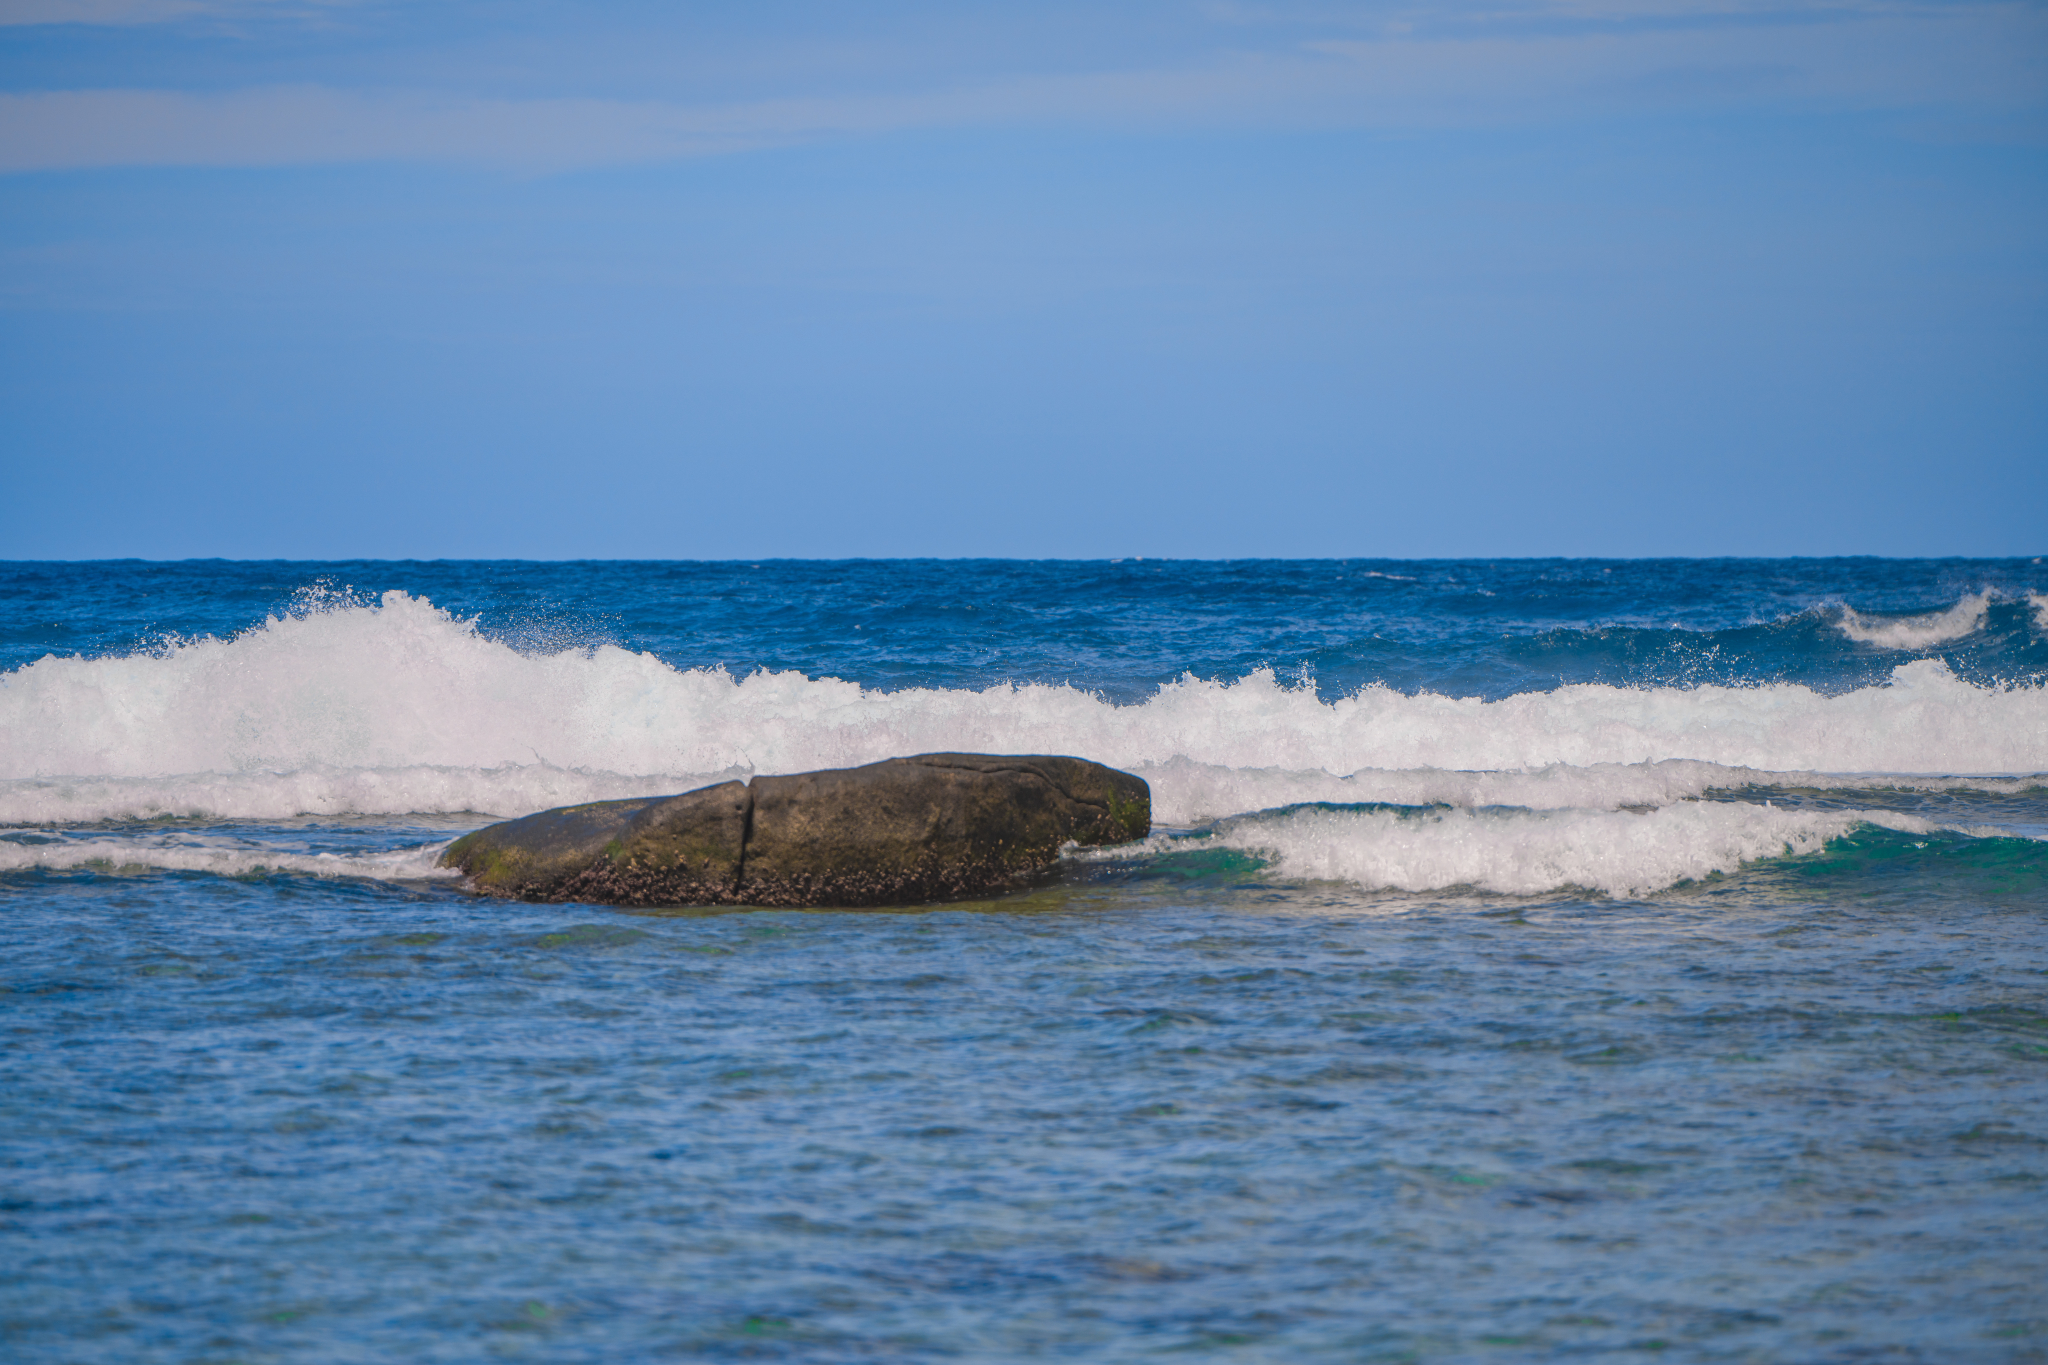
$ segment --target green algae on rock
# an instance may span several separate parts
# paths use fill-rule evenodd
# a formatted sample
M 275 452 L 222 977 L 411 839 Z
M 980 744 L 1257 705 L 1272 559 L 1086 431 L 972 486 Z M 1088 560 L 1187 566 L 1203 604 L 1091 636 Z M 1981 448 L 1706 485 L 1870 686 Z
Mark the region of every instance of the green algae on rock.
M 1150 790 L 1141 778 L 1073 757 L 928 754 L 850 768 L 728 782 L 675 796 L 600 802 L 551 810 L 478 830 L 450 845 L 441 862 L 466 873 L 480 892 L 533 901 L 582 901 L 634 906 L 707 904 L 872 906 L 911 903 L 994 892 L 1023 884 L 1053 867 L 1063 844 L 1104 845 L 1144 838 L 1150 828 Z

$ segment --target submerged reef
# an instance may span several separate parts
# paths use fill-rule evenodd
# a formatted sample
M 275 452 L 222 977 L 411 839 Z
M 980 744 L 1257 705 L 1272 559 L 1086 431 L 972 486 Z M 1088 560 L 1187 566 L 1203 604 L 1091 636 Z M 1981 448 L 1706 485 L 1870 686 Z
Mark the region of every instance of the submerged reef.
M 718 784 L 678 795 L 590 803 L 546 811 L 481 829 L 451 844 L 441 863 L 465 872 L 479 892 L 531 901 L 578 901 L 625 905 L 882 906 L 983 894 L 1017 887 L 1052 869 L 1065 844 L 1103 845 L 1144 838 L 1150 831 L 1150 790 L 1144 779 L 1074 757 L 942 753 L 891 759 L 863 766 Z

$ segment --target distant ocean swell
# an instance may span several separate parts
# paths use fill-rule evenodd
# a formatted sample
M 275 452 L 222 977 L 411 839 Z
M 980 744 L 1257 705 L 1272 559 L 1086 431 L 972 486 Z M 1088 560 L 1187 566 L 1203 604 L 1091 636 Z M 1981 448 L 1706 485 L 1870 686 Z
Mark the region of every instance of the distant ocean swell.
M 882 691 L 792 672 L 733 677 L 615 648 L 522 653 L 415 597 L 393 591 L 377 605 L 339 605 L 271 620 L 232 639 L 173 642 L 155 652 L 102 659 L 48 658 L 0 676 L 0 824 L 26 827 L 154 818 L 477 812 L 505 817 L 570 802 L 659 793 L 729 777 L 845 765 L 930 750 L 1078 753 L 1141 773 L 1154 785 L 1156 822 L 1174 828 L 1214 825 L 1211 840 L 1258 854 L 1284 875 L 1414 890 L 1461 886 L 1517 895 L 1568 885 L 1631 895 L 1780 854 L 1809 852 L 1863 824 L 1902 829 L 1915 818 L 1880 811 L 1799 809 L 1695 797 L 1764 786 L 1854 793 L 1890 788 L 2018 793 L 2048 787 L 2048 690 L 2039 685 L 1980 686 L 1957 678 L 1941 660 L 1910 659 L 1892 668 L 1889 683 L 1829 696 L 1795 685 L 1624 688 L 1586 683 L 1488 701 L 1370 688 L 1329 702 L 1262 669 L 1232 682 L 1184 678 L 1129 706 L 1066 685 Z M 383 862 L 165 839 L 0 841 L 0 867 L 142 866 L 231 873 L 257 868 L 373 877 L 423 875 L 432 858 L 413 854 Z M 1910 652 L 1979 628 L 1990 599 L 1974 596 L 1941 613 L 1869 620 L 1844 611 L 1842 632 L 1878 647 Z M 1305 802 L 1402 809 L 1300 809 Z

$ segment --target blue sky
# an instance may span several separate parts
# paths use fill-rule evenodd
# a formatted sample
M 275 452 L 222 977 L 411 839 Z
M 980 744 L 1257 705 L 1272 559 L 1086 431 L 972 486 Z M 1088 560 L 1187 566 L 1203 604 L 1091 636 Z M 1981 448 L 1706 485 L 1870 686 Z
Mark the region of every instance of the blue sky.
M 1493 3 L 1029 3 L 484 4 L 266 0 L 0 0 L 0 557 L 500 557 L 2029 554 L 2048 550 L 2048 6 L 1898 0 L 1497 0 Z

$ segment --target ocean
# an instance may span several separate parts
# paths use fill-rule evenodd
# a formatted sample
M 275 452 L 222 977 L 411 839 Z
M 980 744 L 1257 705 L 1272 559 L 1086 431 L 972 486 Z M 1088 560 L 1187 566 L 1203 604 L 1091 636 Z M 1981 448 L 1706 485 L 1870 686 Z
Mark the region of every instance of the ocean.
M 2048 569 L 2040 560 L 1128 561 L 8 563 L 0 576 L 0 1354 L 20 1362 L 1233 1361 L 2048 1361 Z M 1154 791 L 1154 835 L 1138 846 L 1072 853 L 1055 878 L 998 899 L 881 911 L 643 910 L 490 901 L 434 864 L 459 833 L 547 807 L 942 750 L 1077 754 L 1138 773 Z

